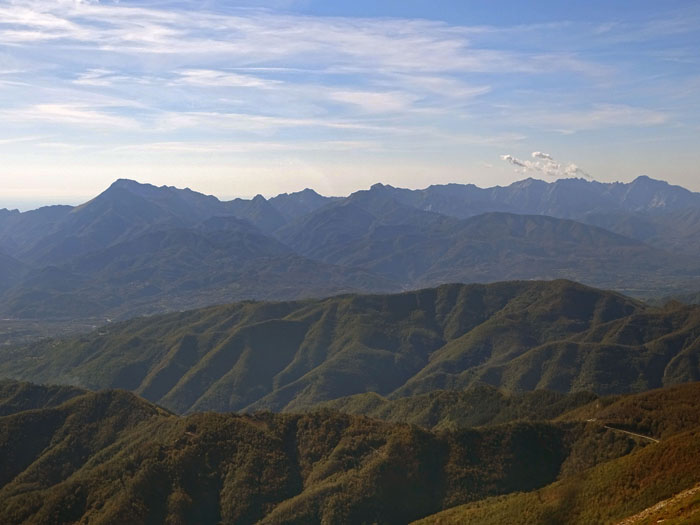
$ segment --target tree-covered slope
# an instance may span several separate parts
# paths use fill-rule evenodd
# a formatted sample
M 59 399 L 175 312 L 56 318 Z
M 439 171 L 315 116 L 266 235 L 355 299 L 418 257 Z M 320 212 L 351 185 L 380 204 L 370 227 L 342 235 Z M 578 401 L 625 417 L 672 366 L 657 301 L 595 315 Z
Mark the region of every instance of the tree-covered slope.
M 629 488 L 627 509 L 633 510 L 653 496 L 684 486 L 699 475 L 688 467 L 656 461 L 642 468 L 641 459 L 660 459 L 674 451 L 678 460 L 694 460 L 696 436 L 684 426 L 658 445 L 608 428 L 597 422 L 523 422 L 475 429 L 461 428 L 437 433 L 412 426 L 335 413 L 328 410 L 301 415 L 263 413 L 248 415 L 205 413 L 180 418 L 121 390 L 79 394 L 66 402 L 0 417 L 0 501 L 0 522 L 9 524 L 90 523 L 238 523 L 242 524 L 343 523 L 403 524 L 461 504 L 494 496 L 536 490 L 551 484 L 566 487 L 611 469 L 624 476 L 636 464 L 642 480 L 650 468 L 660 477 L 687 472 L 664 490 L 655 482 L 653 495 Z M 21 386 L 40 390 L 34 397 L 41 397 L 50 387 Z M 644 398 L 633 398 L 632 404 L 644 403 Z
M 439 430 L 499 424 L 514 421 L 524 420 L 529 421 L 550 420 L 581 407 L 588 407 L 591 402 L 599 398 L 590 392 L 579 392 L 571 394 L 565 394 L 544 390 L 512 394 L 487 385 L 476 385 L 463 390 L 439 390 L 414 396 L 389 399 L 372 392 L 350 396 L 323 403 L 316 406 L 339 412 L 370 417 L 396 423 L 408 423 Z
M 350 295 L 294 302 L 246 302 L 113 324 L 79 338 L 41 342 L 28 347 L 3 350 L 0 356 L 0 375 L 41 382 L 54 381 L 92 388 L 122 388 L 132 390 L 176 412 L 207 410 L 296 410 L 349 395 L 373 392 L 392 399 L 440 390 L 460 390 L 481 382 L 513 391 L 547 389 L 559 392 L 589 391 L 604 394 L 633 392 L 700 379 L 697 356 L 700 351 L 700 307 L 678 305 L 667 309 L 653 308 L 616 293 L 598 290 L 567 281 L 521 281 L 483 285 L 451 285 L 393 295 Z
M 700 432 L 697 402 L 700 397 L 700 384 L 693 384 L 626 397 L 605 406 L 591 406 L 587 425 L 629 430 L 640 433 L 651 431 L 657 442 L 641 437 L 634 438 L 652 443 L 632 453 L 575 473 L 539 490 L 487 499 L 447 510 L 418 522 L 423 525 L 434 524 L 477 524 L 482 525 L 509 523 L 516 525 L 536 523 L 559 524 L 579 524 L 650 523 L 642 517 L 622 521 L 652 507 L 659 502 L 668 499 L 671 507 L 668 514 L 661 513 L 660 519 L 675 517 L 672 510 L 681 515 L 680 523 L 695 523 L 696 520 L 682 517 L 697 516 L 697 499 L 688 499 L 687 492 L 682 498 L 686 504 L 672 498 L 694 488 L 700 480 Z
M 0 380 L 0 417 L 28 410 L 47 408 L 57 406 L 75 397 L 85 394 L 85 390 L 68 386 L 48 385 L 36 385 L 31 383 L 6 380 Z

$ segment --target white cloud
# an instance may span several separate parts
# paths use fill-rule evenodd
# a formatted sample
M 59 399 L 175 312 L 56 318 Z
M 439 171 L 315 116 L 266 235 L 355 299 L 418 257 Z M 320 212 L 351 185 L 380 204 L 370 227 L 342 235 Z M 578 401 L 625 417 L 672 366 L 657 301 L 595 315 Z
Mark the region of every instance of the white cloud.
M 451 99 L 469 99 L 483 95 L 492 91 L 492 87 L 488 85 L 472 85 L 457 79 L 447 76 L 434 76 L 417 74 L 411 75 L 397 74 L 392 76 L 392 80 L 420 92 L 435 94 L 444 97 Z
M 501 159 L 509 163 L 515 167 L 517 172 L 525 174 L 530 173 L 535 173 L 557 179 L 562 178 L 581 177 L 589 179 L 593 178 L 592 176 L 575 164 L 571 163 L 562 164 L 558 162 L 549 154 L 538 151 L 534 151 L 531 155 L 534 160 L 521 160 L 509 154 L 501 155 Z
M 103 87 L 112 86 L 115 81 L 127 79 L 129 77 L 118 75 L 115 71 L 98 68 L 90 69 L 78 75 L 78 76 L 74 81 L 74 83 L 79 85 Z
M 245 75 L 223 71 L 200 69 L 190 69 L 178 72 L 179 78 L 175 83 L 182 83 L 202 87 L 233 87 L 256 88 L 268 88 L 282 84 L 280 80 L 269 80 L 250 75 Z
M 195 9 L 163 9 L 122 4 L 102 4 L 90 2 L 57 2 L 53 0 L 31 0 L 0 7 L 0 42 L 17 45 L 51 41 L 53 45 L 65 45 L 121 54 L 144 53 L 169 55 L 171 59 L 191 64 L 191 57 L 218 56 L 238 65 L 264 64 L 272 60 L 288 59 L 318 68 L 318 64 L 331 64 L 339 70 L 364 71 L 382 68 L 387 72 L 466 72 L 547 71 L 555 65 L 569 71 L 575 59 L 566 54 L 557 65 L 556 55 L 550 54 L 545 64 L 540 56 L 505 50 L 471 46 L 468 40 L 469 30 L 440 22 L 421 20 L 359 19 L 308 17 L 275 14 L 269 11 L 241 11 L 235 14 L 217 14 Z
M 417 163 L 450 165 L 455 173 L 468 170 L 486 156 L 517 149 L 524 139 L 544 144 L 552 132 L 571 134 L 557 139 L 557 145 L 580 139 L 572 134 L 585 131 L 590 144 L 625 153 L 629 171 L 647 168 L 639 158 L 630 154 L 629 135 L 649 141 L 662 136 L 675 125 L 697 130 L 696 83 L 687 82 L 693 71 L 694 47 L 685 46 L 685 77 L 651 70 L 640 71 L 631 54 L 602 53 L 601 39 L 639 40 L 654 37 L 653 32 L 635 31 L 634 24 L 617 23 L 612 29 L 584 21 L 493 27 L 468 27 L 432 20 L 298 16 L 267 9 L 241 9 L 239 2 L 194 2 L 190 0 L 106 0 L 99 2 L 64 0 L 0 0 L 0 116 L 4 136 L 50 135 L 41 153 L 48 159 L 52 151 L 70 151 L 72 142 L 92 144 L 74 159 L 79 165 L 89 153 L 99 166 L 98 149 L 110 163 L 120 161 L 112 154 L 119 145 L 142 143 L 155 167 L 171 153 L 211 156 L 245 152 L 286 151 L 305 162 L 313 157 L 313 142 L 322 150 L 353 152 L 342 159 L 350 174 L 355 168 L 359 151 L 382 151 L 371 160 L 391 166 Z M 518 169 L 550 176 L 586 176 L 575 164 L 560 164 L 543 152 L 529 158 L 503 157 Z M 685 17 L 686 23 L 664 23 L 664 34 L 693 26 L 698 18 Z M 602 143 L 612 135 L 598 132 L 623 127 L 636 128 L 619 134 L 615 146 Z M 491 171 L 490 176 L 513 176 L 503 163 Z M 678 57 L 679 50 L 655 45 L 644 46 Z M 585 164 L 603 173 L 600 160 L 586 159 Z M 56 172 L 69 163 L 46 163 Z M 660 64 L 650 53 L 638 59 Z
M 411 94 L 397 91 L 388 92 L 348 91 L 334 91 L 329 94 L 329 98 L 336 101 L 353 105 L 360 107 L 364 111 L 372 113 L 382 113 L 403 111 L 410 107 L 412 103 L 416 101 L 417 97 Z
M 549 154 L 537 151 L 532 153 L 532 157 L 535 158 L 543 159 L 553 161 L 553 158 Z
M 38 104 L 29 107 L 0 111 L 0 116 L 3 120 L 16 122 L 39 121 L 51 123 L 74 125 L 95 128 L 107 128 L 136 129 L 141 125 L 134 119 L 100 110 L 87 106 L 76 104 Z
M 349 119 L 280 117 L 267 115 L 229 112 L 179 112 L 165 112 L 157 116 L 154 126 L 161 131 L 170 131 L 182 129 L 234 130 L 268 134 L 282 129 L 297 128 L 320 128 L 369 132 L 408 134 L 412 130 L 379 123 L 374 124 L 362 121 Z

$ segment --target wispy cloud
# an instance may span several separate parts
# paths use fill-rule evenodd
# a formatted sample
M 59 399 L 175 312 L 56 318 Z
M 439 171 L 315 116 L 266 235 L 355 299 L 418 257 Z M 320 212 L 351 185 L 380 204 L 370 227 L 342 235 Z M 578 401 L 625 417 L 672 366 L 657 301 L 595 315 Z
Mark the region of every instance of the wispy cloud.
M 203 69 L 190 69 L 177 72 L 180 78 L 174 82 L 179 83 L 202 87 L 215 87 L 219 88 L 224 87 L 235 88 L 239 87 L 248 88 L 268 88 L 282 84 L 280 80 L 269 80 L 250 75 L 245 75 L 223 71 Z
M 555 53 L 544 64 L 541 56 L 502 49 L 491 49 L 470 45 L 468 28 L 455 27 L 443 22 L 416 20 L 317 18 L 274 14 L 268 11 L 248 11 L 233 15 L 216 14 L 192 9 L 171 8 L 167 10 L 129 5 L 76 2 L 57 2 L 53 0 L 31 0 L 0 7 L 0 42 L 17 45 L 52 41 L 52 45 L 77 47 L 124 54 L 134 52 L 169 55 L 189 62 L 193 56 L 227 56 L 230 63 L 263 65 L 271 60 L 286 58 L 309 65 L 331 63 L 339 70 L 344 67 L 348 71 L 371 70 L 381 67 L 389 72 L 444 71 L 480 72 L 531 71 L 551 69 L 555 63 L 568 70 L 575 61 L 566 54 L 557 62 Z
M 73 104 L 39 104 L 25 108 L 0 111 L 0 116 L 3 120 L 11 122 L 16 121 L 23 122 L 30 121 L 83 126 L 97 128 L 138 129 L 139 123 L 135 120 L 124 116 L 95 109 L 88 106 Z
M 563 110 L 559 109 L 526 111 L 515 117 L 530 125 L 551 129 L 565 133 L 573 133 L 578 131 L 622 127 L 641 127 L 661 125 L 668 123 L 671 117 L 667 112 L 663 111 L 626 105 L 610 104 L 597 104 L 588 109 L 575 109 Z
M 408 93 L 396 91 L 392 92 L 343 91 L 335 91 L 330 94 L 330 98 L 336 101 L 356 106 L 367 112 L 374 113 L 389 113 L 406 110 L 412 103 L 416 101 L 417 97 Z
M 25 137 L 21 137 L 5 138 L 0 139 L 0 145 L 4 145 L 15 144 L 25 142 L 34 142 L 39 140 L 43 137 L 37 136 L 29 136 Z
M 305 15 L 294 14 L 295 0 L 249 0 L 245 4 L 217 1 L 199 3 L 188 0 L 8 0 L 0 2 L 0 114 L 4 136 L 50 136 L 44 141 L 25 141 L 18 150 L 43 144 L 42 150 L 70 152 L 74 145 L 87 145 L 94 162 L 114 162 L 114 151 L 149 152 L 149 159 L 191 155 L 199 162 L 235 153 L 287 152 L 303 164 L 311 164 L 316 152 L 332 152 L 337 161 L 352 165 L 362 159 L 387 165 L 450 165 L 450 169 L 486 168 L 483 162 L 506 150 L 571 147 L 583 137 L 600 148 L 607 147 L 605 134 L 650 141 L 679 126 L 692 131 L 700 120 L 700 103 L 695 95 L 698 74 L 691 29 L 700 23 L 700 10 L 688 8 L 654 16 L 588 21 L 575 17 L 511 25 L 465 25 L 448 20 L 392 17 L 314 16 L 313 2 L 304 7 Z M 519 169 L 551 176 L 586 176 L 576 166 L 537 156 L 521 160 L 511 155 L 507 160 Z M 502 164 L 489 168 L 490 176 L 513 173 Z M 643 170 L 641 159 L 631 159 L 629 170 Z M 75 154 L 74 163 L 83 163 L 85 150 Z
M 320 151 L 335 151 L 372 150 L 377 151 L 381 149 L 379 143 L 368 141 L 318 141 L 301 143 L 285 142 L 235 142 L 210 142 L 206 143 L 188 142 L 158 142 L 127 145 L 118 147 L 114 151 L 145 152 L 163 152 L 181 154 L 209 155 L 213 153 L 230 154 L 241 154 L 281 152 Z

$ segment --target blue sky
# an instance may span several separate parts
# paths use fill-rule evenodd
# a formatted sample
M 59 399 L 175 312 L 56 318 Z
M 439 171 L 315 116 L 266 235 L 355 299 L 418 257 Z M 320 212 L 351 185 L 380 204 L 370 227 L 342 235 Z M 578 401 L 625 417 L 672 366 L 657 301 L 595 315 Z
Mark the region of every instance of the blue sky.
M 118 177 L 191 188 L 224 197 L 274 194 L 311 187 L 324 194 L 345 194 L 378 181 L 406 187 L 424 187 L 432 183 L 471 182 L 482 186 L 506 183 L 528 176 L 549 180 L 569 176 L 628 181 L 643 173 L 700 191 L 700 52 L 700 3 L 692 1 L 564 2 L 410 1 L 249 0 L 243 1 L 148 1 L 0 0 L 0 206 L 25 207 L 44 202 L 78 202 L 100 191 Z

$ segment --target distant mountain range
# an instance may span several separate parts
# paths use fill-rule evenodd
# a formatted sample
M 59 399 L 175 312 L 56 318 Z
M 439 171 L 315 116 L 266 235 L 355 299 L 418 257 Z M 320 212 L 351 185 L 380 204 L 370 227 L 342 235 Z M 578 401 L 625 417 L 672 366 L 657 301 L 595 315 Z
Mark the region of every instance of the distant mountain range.
M 458 390 L 484 383 L 511 391 L 546 389 L 562 392 L 590 391 L 600 394 L 626 393 L 700 380 L 700 306 L 669 305 L 663 309 L 650 306 L 616 293 L 599 290 L 568 281 L 522 281 L 479 285 L 451 285 L 393 295 L 345 295 L 326 299 L 285 302 L 247 302 L 132 320 L 109 325 L 76 339 L 48 340 L 0 352 L 0 376 L 40 382 L 56 382 L 94 389 L 121 388 L 130 390 L 175 412 L 260 410 L 295 411 L 369 391 L 391 399 L 423 395 L 438 390 Z
M 292 299 L 350 292 L 390 292 L 451 282 L 488 282 L 505 280 L 566 278 L 643 297 L 666 295 L 700 289 L 700 194 L 644 176 L 628 184 L 566 179 L 550 183 L 529 179 L 506 186 L 484 189 L 457 183 L 412 191 L 379 184 L 344 198 L 324 197 L 309 189 L 268 199 L 261 196 L 225 202 L 193 191 L 119 180 L 99 196 L 79 207 L 53 206 L 27 212 L 0 210 L 0 316 L 15 318 L 46 318 L 125 317 L 247 299 Z

